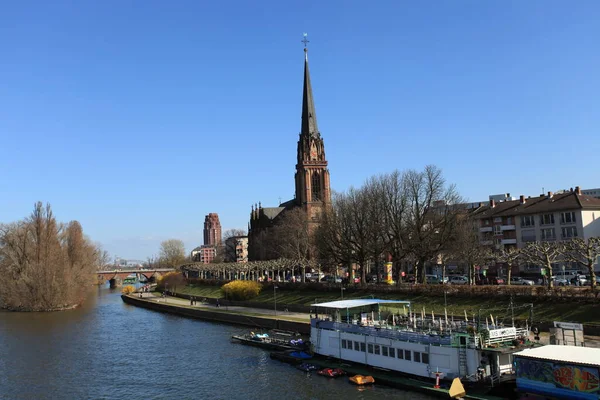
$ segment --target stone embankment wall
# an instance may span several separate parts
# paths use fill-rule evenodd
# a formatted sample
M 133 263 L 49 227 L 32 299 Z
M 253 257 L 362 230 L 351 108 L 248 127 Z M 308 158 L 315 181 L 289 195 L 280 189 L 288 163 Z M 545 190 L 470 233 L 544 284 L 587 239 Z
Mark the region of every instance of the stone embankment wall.
M 310 324 L 283 320 L 280 319 L 241 315 L 228 312 L 223 312 L 200 309 L 194 309 L 167 303 L 161 303 L 132 296 L 122 295 L 122 298 L 125 303 L 157 311 L 204 320 L 238 325 L 247 326 L 252 328 L 269 329 L 277 329 L 298 332 L 302 334 L 310 334 Z

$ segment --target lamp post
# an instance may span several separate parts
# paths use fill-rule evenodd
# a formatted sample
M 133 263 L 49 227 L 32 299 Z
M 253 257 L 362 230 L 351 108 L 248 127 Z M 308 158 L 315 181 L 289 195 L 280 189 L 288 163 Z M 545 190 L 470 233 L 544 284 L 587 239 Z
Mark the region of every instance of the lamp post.
M 343 301 L 343 294 L 346 289 L 346 287 L 345 289 L 342 285 L 341 290 L 341 298 Z
M 276 291 L 278 288 L 278 286 L 274 285 L 274 306 L 275 316 L 277 316 L 277 306 Z

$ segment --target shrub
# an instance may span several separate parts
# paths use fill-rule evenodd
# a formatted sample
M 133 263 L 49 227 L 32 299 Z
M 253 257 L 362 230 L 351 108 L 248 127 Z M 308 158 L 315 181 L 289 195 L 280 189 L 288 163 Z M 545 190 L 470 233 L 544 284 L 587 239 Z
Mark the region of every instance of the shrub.
M 221 290 L 228 299 L 235 300 L 243 301 L 251 299 L 257 297 L 260 292 L 262 288 L 258 282 L 252 281 L 245 281 L 240 280 L 236 281 L 233 281 L 222 286 Z
M 123 287 L 122 292 L 124 294 L 130 294 L 134 292 L 135 292 L 135 287 L 131 285 L 128 285 Z
M 165 274 L 157 279 L 157 290 L 163 290 L 168 289 L 169 293 L 170 292 L 174 291 L 177 286 L 181 287 L 185 286 L 186 282 L 185 278 L 181 272 L 172 271 Z

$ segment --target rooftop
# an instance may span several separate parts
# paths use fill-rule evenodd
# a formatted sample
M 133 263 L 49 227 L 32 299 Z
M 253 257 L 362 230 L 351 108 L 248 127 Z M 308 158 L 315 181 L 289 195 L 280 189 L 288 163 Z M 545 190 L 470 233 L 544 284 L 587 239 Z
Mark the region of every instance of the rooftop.
M 344 300 L 313 304 L 310 306 L 317 307 L 339 309 L 346 309 L 367 306 L 381 304 L 405 304 L 409 305 L 412 303 L 409 301 L 392 300 L 372 299 L 356 299 L 352 300 Z
M 514 354 L 515 356 L 561 362 L 570 363 L 600 366 L 600 348 L 595 348 L 558 345 L 547 345 L 536 348 L 526 349 Z

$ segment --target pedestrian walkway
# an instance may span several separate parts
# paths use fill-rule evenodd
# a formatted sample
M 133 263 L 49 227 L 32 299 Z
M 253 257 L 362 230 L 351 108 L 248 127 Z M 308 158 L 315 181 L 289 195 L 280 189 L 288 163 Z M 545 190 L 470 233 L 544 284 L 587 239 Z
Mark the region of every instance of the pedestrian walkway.
M 244 314 L 249 314 L 269 318 L 273 318 L 310 323 L 310 314 L 306 313 L 291 312 L 283 310 L 268 309 L 249 307 L 221 305 L 220 308 L 213 304 L 203 303 L 201 299 L 197 299 L 197 304 L 193 305 L 190 304 L 190 300 L 171 296 L 161 297 L 155 295 L 152 292 L 148 293 L 140 293 L 144 299 L 161 303 L 182 306 L 189 308 L 206 309 L 206 310 Z

